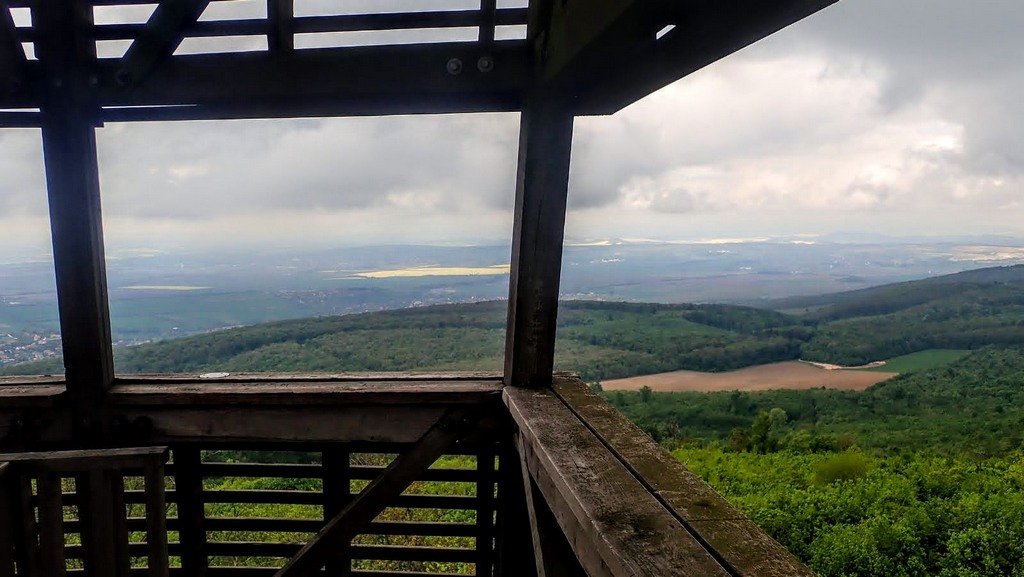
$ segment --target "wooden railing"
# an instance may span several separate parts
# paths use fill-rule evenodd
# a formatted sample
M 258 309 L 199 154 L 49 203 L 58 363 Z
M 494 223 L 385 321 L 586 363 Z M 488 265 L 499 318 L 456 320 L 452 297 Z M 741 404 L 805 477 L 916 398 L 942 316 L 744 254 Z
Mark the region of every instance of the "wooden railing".
M 496 376 L 474 375 L 240 376 L 206 382 L 186 375 L 120 379 L 108 397 L 118 438 L 138 444 L 170 447 L 171 460 L 165 470 L 167 556 L 170 575 L 204 576 L 335 575 L 369 577 L 470 575 L 493 577 L 583 576 L 598 577 L 742 576 L 811 575 L 793 557 L 573 376 L 559 376 L 548 390 L 503 387 Z M 0 381 L 0 444 L 63 449 L 73 444 L 58 381 Z M 69 487 L 55 493 L 53 483 L 36 483 L 31 517 L 52 517 L 56 501 L 70 510 L 59 531 L 35 542 L 74 575 L 89 569 L 90 543 L 81 544 L 80 533 L 93 520 L 72 515 L 83 498 Z M 152 496 L 137 467 L 123 470 L 123 528 L 131 538 L 122 555 L 131 560 L 131 574 L 149 575 L 146 558 Z M 32 566 L 19 562 L 17 576 L 40 575 Z M 0 546 L 0 566 L 18 550 Z M 123 575 L 91 571 L 90 575 Z M 11 476 L 10 464 L 0 474 Z

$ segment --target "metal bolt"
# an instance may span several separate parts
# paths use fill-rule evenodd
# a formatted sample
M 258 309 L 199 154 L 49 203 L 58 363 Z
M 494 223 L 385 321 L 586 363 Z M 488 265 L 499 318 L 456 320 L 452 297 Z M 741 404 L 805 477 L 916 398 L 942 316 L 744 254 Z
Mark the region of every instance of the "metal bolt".
M 115 76 L 115 80 L 119 86 L 124 86 L 128 85 L 131 81 L 131 74 L 128 70 L 122 69 L 117 72 Z
M 446 68 L 447 72 L 451 75 L 458 75 L 462 73 L 463 69 L 463 63 L 461 59 L 457 58 L 451 58 L 447 63 Z
M 98 76 L 92 74 L 89 78 L 89 84 L 91 87 L 95 87 L 99 85 L 99 80 Z
M 492 71 L 494 69 L 495 63 L 494 59 L 490 56 L 483 56 L 478 59 L 477 66 L 478 70 L 483 73 L 487 73 Z

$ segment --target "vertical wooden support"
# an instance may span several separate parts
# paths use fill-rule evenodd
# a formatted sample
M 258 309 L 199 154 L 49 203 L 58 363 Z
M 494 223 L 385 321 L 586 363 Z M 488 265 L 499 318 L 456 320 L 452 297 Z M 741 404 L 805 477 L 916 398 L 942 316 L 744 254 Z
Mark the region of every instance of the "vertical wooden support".
M 82 539 L 83 549 L 86 553 L 85 566 L 90 575 L 98 577 L 127 577 L 129 568 L 129 559 L 127 549 L 128 535 L 126 525 L 126 513 L 123 497 L 123 479 L 117 471 L 98 469 L 84 472 L 76 477 L 76 491 L 79 501 L 79 511 L 82 522 Z
M 157 463 L 151 460 L 147 462 L 144 471 L 146 534 L 148 554 L 148 576 L 153 577 L 168 577 L 169 572 L 168 561 L 168 550 L 165 503 L 165 478 L 162 463 Z
M 507 441 L 502 448 L 499 463 L 498 508 L 498 533 L 496 555 L 495 577 L 537 577 L 530 521 L 526 507 L 526 499 L 519 456 L 513 444 Z
M 485 446 L 483 450 L 477 455 L 477 475 L 476 491 L 477 499 L 476 570 L 475 577 L 492 577 L 494 562 L 494 526 L 495 504 L 495 453 L 489 446 Z
M 536 484 L 530 475 L 526 461 L 521 459 L 521 469 L 525 490 L 526 506 L 529 516 L 535 555 L 537 577 L 589 577 L 581 565 L 572 546 L 569 542 Z
M 94 79 L 95 47 L 88 36 L 92 23 L 91 4 L 82 0 L 39 0 L 32 5 L 32 18 L 40 40 L 36 45 L 37 54 L 50 82 L 45 88 L 45 104 L 43 108 L 42 136 L 65 370 L 68 393 L 74 405 L 78 437 L 88 443 L 107 433 L 108 426 L 103 400 L 107 389 L 112 385 L 114 373 L 108 305 L 95 131 L 96 111 L 91 101 Z
M 286 52 L 294 50 L 294 32 L 293 28 L 294 12 L 294 0 L 267 0 L 267 10 L 269 26 L 268 39 L 268 47 L 271 52 Z
M 203 482 L 201 470 L 201 454 L 198 448 L 191 447 L 179 448 L 173 450 L 175 482 L 182 570 L 188 577 L 203 577 L 207 572 L 209 561 L 206 549 L 206 535 L 203 493 Z
M 554 358 L 555 336 L 573 125 L 573 115 L 567 102 L 554 94 L 539 92 L 530 98 L 521 115 L 521 120 L 506 342 L 504 379 L 507 385 L 534 387 L 551 386 Z
M 481 6 L 480 10 L 481 14 L 479 34 L 478 38 L 480 43 L 485 46 L 491 46 L 495 39 L 495 33 L 497 0 L 481 0 Z
M 322 456 L 324 503 L 324 517 L 325 523 L 332 519 L 351 502 L 351 478 L 350 455 L 346 449 L 336 445 L 323 451 Z M 349 547 L 344 547 L 339 556 L 328 561 L 326 566 L 328 575 L 339 577 L 348 577 L 351 573 L 351 557 Z
M 66 569 L 64 551 L 63 507 L 62 505 L 61 478 L 52 473 L 41 473 L 37 480 L 37 485 L 39 516 L 41 574 L 50 577 L 60 577 L 66 575 Z
M 15 487 L 8 463 L 0 463 L 0 577 L 15 577 L 14 534 L 14 529 L 17 518 L 14 498 L 15 494 Z

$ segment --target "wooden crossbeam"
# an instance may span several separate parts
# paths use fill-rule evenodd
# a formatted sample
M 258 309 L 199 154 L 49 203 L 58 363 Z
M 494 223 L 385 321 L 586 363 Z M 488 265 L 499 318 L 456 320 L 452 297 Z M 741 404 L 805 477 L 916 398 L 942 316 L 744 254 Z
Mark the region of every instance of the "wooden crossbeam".
M 464 410 L 449 410 L 407 451 L 394 460 L 377 479 L 373 481 L 326 524 L 322 530 L 276 573 L 274 577 L 293 577 L 311 575 L 317 572 L 333 557 L 346 548 L 350 547 L 352 538 L 357 535 L 447 450 L 452 445 L 465 434 L 470 422 Z
M 161 63 L 171 57 L 184 38 L 188 28 L 198 20 L 211 0 L 162 0 L 156 8 L 147 23 L 145 30 L 131 45 L 121 60 L 121 65 L 116 77 L 120 84 L 127 85 L 141 82 Z
M 589 79 L 577 78 L 578 114 L 611 114 L 654 91 L 766 37 L 833 4 L 839 0 L 701 0 L 687 3 L 669 15 L 661 14 L 659 23 L 673 28 L 660 39 L 648 27 L 648 35 L 635 44 L 633 50 L 605 57 L 598 70 L 588 71 Z M 607 77 L 614 77 L 616 82 L 606 82 Z

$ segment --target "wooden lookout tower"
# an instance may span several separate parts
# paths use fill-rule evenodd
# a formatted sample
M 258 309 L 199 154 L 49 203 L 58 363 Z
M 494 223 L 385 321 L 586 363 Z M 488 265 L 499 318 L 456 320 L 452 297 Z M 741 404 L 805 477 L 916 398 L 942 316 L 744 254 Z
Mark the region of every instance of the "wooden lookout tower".
M 200 21 L 211 0 L 0 0 L 0 127 L 41 129 L 66 375 L 0 379 L 0 576 L 280 576 L 441 577 L 447 568 L 486 577 L 629 577 L 810 575 L 806 568 L 571 375 L 552 374 L 573 118 L 608 114 L 831 4 L 836 0 L 530 0 L 513 7 L 487 0 L 460 9 L 424 11 L 417 0 L 394 0 L 386 11 L 305 17 L 294 11 L 300 0 L 266 0 L 265 18 Z M 496 112 L 521 112 L 504 374 L 235 375 L 215 380 L 186 375 L 121 376 L 115 372 L 109 319 L 95 130 L 114 122 Z M 296 39 L 337 32 L 448 29 L 474 29 L 473 40 L 303 49 Z M 266 51 L 176 55 L 184 38 L 265 37 Z M 213 490 L 204 480 L 224 477 L 308 479 L 309 490 Z M 211 504 L 300 505 L 315 512 L 304 517 L 219 515 Z M 94 8 L 156 4 L 146 23 L 95 23 Z M 225 450 L 314 455 L 311 461 L 226 462 L 216 456 Z M 446 521 L 389 520 L 380 513 L 396 508 L 462 512 Z M 468 485 L 461 494 L 425 494 L 415 489 L 425 481 Z M 470 455 L 471 468 L 431 468 L 443 455 Z M 97 45 L 114 40 L 129 45 L 122 57 L 97 57 Z M 524 30 L 519 39 L 505 40 L 504 30 Z M 381 456 L 368 464 L 354 455 Z

